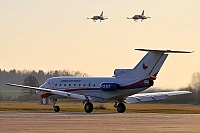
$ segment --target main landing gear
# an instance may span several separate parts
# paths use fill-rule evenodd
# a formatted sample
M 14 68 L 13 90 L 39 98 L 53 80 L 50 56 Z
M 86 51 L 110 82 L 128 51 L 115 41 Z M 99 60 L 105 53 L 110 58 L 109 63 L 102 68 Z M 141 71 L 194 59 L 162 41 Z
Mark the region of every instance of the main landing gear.
M 117 109 L 118 113 L 124 113 L 126 109 L 126 108 L 125 104 L 121 102 L 119 103 L 115 102 L 114 108 L 115 107 Z
M 91 113 L 93 110 L 93 104 L 92 103 L 88 101 L 88 102 L 85 103 L 84 109 L 86 113 Z
M 55 105 L 57 101 L 57 99 L 53 99 L 53 108 L 55 112 L 59 112 L 60 111 L 60 107 Z
M 121 102 L 119 103 L 115 102 L 114 108 L 115 107 L 119 113 L 124 113 L 126 109 L 126 108 L 125 104 Z M 85 104 L 84 109 L 86 113 L 91 113 L 93 110 L 93 104 L 91 102 L 87 101 Z

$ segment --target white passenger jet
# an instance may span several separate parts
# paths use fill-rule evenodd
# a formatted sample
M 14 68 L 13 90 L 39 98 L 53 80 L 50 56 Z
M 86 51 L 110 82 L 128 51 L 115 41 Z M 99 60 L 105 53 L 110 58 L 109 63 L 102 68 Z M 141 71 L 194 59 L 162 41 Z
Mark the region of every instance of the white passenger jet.
M 86 18 L 89 19 L 93 19 L 93 22 L 97 22 L 94 20 L 98 20 L 99 19 L 101 23 L 101 20 L 109 19 L 104 17 L 103 16 L 103 10 L 100 16 L 94 16 L 91 18 Z
M 136 23 L 138 19 L 141 19 L 141 21 L 148 18 L 152 18 L 150 17 L 148 17 L 144 16 L 144 9 L 141 15 L 135 15 L 132 17 L 131 18 L 127 17 L 127 19 L 134 19 L 134 20 Z
M 38 91 L 38 94 L 40 94 L 41 98 L 48 98 L 52 99 L 53 103 L 53 107 L 55 112 L 59 112 L 60 107 L 55 105 L 57 100 L 63 98 L 74 98 L 82 100 L 84 105 L 85 112 L 90 113 L 93 111 L 93 104 L 90 102 L 102 102 L 100 103 L 109 102 L 115 102 L 114 106 L 120 114 L 126 111 L 126 107 L 124 103 L 135 103 L 147 101 L 165 99 L 170 96 L 185 94 L 192 93 L 188 91 L 174 91 L 168 92 L 146 93 L 138 93 L 147 89 L 153 85 L 157 75 L 168 55 L 167 53 L 192 53 L 190 52 L 182 51 L 160 50 L 138 49 L 134 50 L 144 51 L 148 52 L 136 66 L 132 69 L 115 69 L 113 77 L 54 77 L 46 80 L 44 84 L 39 87 L 35 87 L 6 83 L 10 86 L 21 87 L 27 89 L 32 89 Z

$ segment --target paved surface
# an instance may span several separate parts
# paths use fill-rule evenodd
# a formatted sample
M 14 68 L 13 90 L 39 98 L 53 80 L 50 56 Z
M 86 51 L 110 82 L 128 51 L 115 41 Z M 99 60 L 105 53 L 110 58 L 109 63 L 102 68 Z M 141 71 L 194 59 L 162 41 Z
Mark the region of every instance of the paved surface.
M 151 114 L 143 113 L 126 113 L 122 114 L 116 113 L 94 113 L 90 114 L 82 113 L 28 113 L 6 112 L 0 112 L 0 132 L 4 133 L 8 132 L 21 133 L 49 132 L 52 133 L 70 132 L 75 133 L 85 132 L 89 133 L 104 132 L 110 132 L 114 133 L 119 132 L 119 133 L 128 132 L 132 133 L 133 132 L 151 132 L 155 133 L 164 132 L 170 132 L 172 133 L 177 132 L 181 133 L 185 132 L 200 133 L 200 114 L 157 114 L 149 113 Z

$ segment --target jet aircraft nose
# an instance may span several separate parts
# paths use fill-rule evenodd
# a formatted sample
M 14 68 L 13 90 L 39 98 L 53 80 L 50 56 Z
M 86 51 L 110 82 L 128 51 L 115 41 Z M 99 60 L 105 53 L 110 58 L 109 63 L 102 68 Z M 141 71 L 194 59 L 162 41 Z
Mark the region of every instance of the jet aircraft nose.
M 45 82 L 46 83 L 42 84 L 39 88 L 48 88 L 48 85 L 50 85 Z

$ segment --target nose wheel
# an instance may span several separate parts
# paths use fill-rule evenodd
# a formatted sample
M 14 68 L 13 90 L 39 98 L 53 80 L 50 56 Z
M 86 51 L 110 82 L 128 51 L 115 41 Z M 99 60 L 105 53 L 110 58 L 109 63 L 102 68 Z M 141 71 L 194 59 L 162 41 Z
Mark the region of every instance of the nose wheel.
M 53 106 L 55 112 L 59 112 L 60 111 L 60 107 L 58 106 Z
M 60 111 L 60 107 L 55 105 L 57 101 L 57 99 L 53 99 L 52 103 L 53 101 L 53 108 L 55 112 L 59 112 Z
M 87 113 L 91 113 L 93 110 L 93 104 L 91 102 L 87 102 L 84 107 L 85 112 Z

